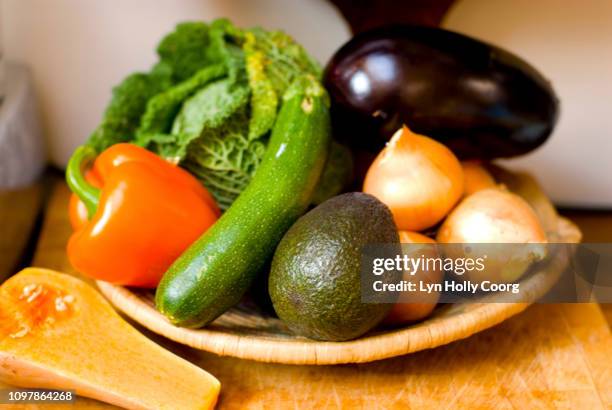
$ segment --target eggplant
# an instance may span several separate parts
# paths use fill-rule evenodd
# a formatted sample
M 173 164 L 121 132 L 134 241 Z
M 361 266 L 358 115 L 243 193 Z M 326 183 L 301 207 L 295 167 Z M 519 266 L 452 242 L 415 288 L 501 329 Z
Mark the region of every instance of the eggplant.
M 545 142 L 555 126 L 559 109 L 559 102 L 549 82 L 533 67 L 512 53 L 463 35 L 438 28 L 401 25 L 380 28 L 357 35 L 337 51 L 326 67 L 323 80 L 332 100 L 331 113 L 335 136 L 358 152 L 376 154 L 397 129 L 405 124 L 417 133 L 429 136 L 447 145 L 459 158 L 488 160 L 500 157 L 512 157 L 530 152 Z

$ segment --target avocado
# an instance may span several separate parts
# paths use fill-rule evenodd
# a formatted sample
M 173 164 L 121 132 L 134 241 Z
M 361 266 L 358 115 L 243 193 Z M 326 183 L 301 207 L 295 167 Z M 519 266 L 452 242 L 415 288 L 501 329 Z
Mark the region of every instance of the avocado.
M 376 198 L 368 194 L 355 192 L 337 196 L 326 201 L 303 216 L 289 229 L 277 247 L 272 262 L 268 286 L 274 309 L 280 318 L 297 334 L 317 340 L 342 341 L 356 338 L 370 330 L 382 320 L 391 308 L 392 304 L 361 302 L 361 288 L 360 267 L 363 247 L 367 244 L 399 244 L 398 234 L 390 210 Z

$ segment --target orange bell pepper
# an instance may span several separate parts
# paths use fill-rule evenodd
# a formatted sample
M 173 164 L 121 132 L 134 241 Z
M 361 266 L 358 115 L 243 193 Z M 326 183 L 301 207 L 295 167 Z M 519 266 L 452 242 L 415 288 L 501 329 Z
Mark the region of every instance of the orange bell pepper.
M 66 173 L 67 181 L 74 195 L 70 202 L 70 220 L 75 230 L 68 243 L 68 257 L 75 269 L 87 276 L 117 284 L 142 287 L 156 287 L 163 274 L 177 257 L 218 219 L 220 212 L 211 195 L 190 173 L 144 149 L 131 144 L 121 143 L 112 146 L 99 155 L 85 178 L 82 170 L 96 155 L 92 148 L 85 146 L 77 148 L 68 165 Z

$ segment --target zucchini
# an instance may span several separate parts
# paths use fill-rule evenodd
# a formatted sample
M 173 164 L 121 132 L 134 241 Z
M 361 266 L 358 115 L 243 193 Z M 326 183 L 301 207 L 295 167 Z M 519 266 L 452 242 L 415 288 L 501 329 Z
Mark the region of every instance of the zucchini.
M 264 157 L 251 182 L 219 220 L 178 258 L 165 274 L 158 287 L 155 299 L 157 309 L 173 323 L 185 327 L 201 327 L 211 322 L 239 301 L 257 275 L 271 258 L 277 245 L 286 231 L 307 209 L 325 163 L 330 143 L 329 99 L 325 90 L 313 76 L 305 76 L 296 80 L 287 90 Z

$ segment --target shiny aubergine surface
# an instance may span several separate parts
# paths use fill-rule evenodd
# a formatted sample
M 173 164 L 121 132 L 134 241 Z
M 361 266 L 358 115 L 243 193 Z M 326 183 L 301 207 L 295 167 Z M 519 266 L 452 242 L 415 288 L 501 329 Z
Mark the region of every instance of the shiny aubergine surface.
M 522 155 L 536 148 L 546 141 L 557 120 L 559 102 L 549 82 L 534 68 L 518 57 L 504 50 L 460 34 L 441 29 L 412 26 L 392 26 L 359 34 L 338 50 L 326 67 L 324 81 L 332 100 L 332 119 L 335 136 L 357 151 L 376 153 L 403 123 L 416 132 L 436 139 L 447 145 L 462 159 L 489 159 Z

